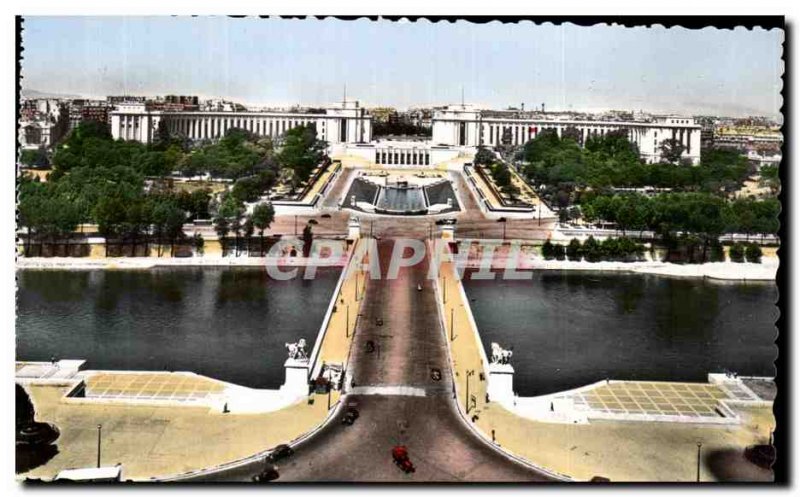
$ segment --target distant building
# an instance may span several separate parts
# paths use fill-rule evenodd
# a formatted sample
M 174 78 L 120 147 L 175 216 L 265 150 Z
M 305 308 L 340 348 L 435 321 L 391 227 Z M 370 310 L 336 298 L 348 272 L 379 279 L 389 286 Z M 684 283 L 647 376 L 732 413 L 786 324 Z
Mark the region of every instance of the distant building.
M 141 96 L 132 96 L 125 95 L 121 96 L 108 96 L 106 99 L 107 103 L 112 107 L 119 104 L 130 103 L 144 103 L 147 101 L 147 97 Z
M 652 122 L 624 121 L 580 120 L 546 114 L 527 113 L 520 111 L 487 111 L 464 105 L 454 105 L 438 111 L 433 115 L 433 144 L 463 147 L 496 147 L 502 145 L 521 146 L 544 130 L 553 130 L 560 136 L 565 129 L 574 128 L 578 134 L 578 140 L 582 145 L 590 136 L 602 136 L 611 131 L 624 130 L 630 140 L 638 146 L 641 156 L 649 163 L 659 162 L 661 158 L 660 147 L 665 140 L 674 139 L 684 146 L 683 158 L 699 164 L 701 150 L 700 137 L 701 128 L 691 117 L 673 116 L 656 117 Z
M 740 125 L 718 126 L 714 132 L 714 146 L 733 148 L 746 152 L 754 151 L 772 153 L 778 153 L 783 142 L 783 136 L 778 127 L 769 125 L 751 125 Z
M 373 122 L 378 123 L 388 123 L 391 116 L 397 112 L 395 108 L 391 107 L 375 107 L 368 110 L 372 116 Z
M 82 122 L 90 120 L 96 121 L 107 125 L 109 122 L 108 118 L 109 106 L 108 101 L 99 100 L 77 99 L 72 99 L 69 105 L 69 129 L 70 131 Z
M 69 130 L 69 109 L 64 102 L 54 99 L 29 99 L 22 102 L 21 107 L 18 136 L 21 147 L 26 149 L 39 148 L 49 148 L 58 143 L 66 134 Z
M 147 100 L 146 104 L 149 110 L 180 111 L 194 111 L 199 110 L 199 98 L 196 96 L 172 95 L 167 95 L 167 96 L 153 100 Z
M 296 111 L 248 111 L 238 104 L 219 101 L 202 105 L 200 110 L 189 111 L 155 107 L 146 103 L 119 104 L 111 113 L 111 132 L 115 139 L 135 140 L 145 143 L 152 143 L 160 122 L 164 122 L 171 133 L 179 134 L 193 140 L 220 139 L 230 128 L 241 128 L 260 136 L 278 137 L 290 129 L 301 125 L 314 124 L 319 138 L 331 144 L 346 143 L 366 143 L 372 140 L 371 117 L 358 101 L 350 102 L 312 112 Z

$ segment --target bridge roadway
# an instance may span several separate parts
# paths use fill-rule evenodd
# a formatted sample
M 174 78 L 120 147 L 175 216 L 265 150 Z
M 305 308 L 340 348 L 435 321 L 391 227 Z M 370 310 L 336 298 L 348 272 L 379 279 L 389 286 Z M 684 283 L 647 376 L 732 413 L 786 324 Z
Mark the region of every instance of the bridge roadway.
M 361 415 L 352 426 L 342 425 L 339 419 L 335 419 L 298 447 L 292 457 L 278 463 L 279 482 L 310 482 L 333 481 L 370 482 L 545 481 L 546 476 L 511 460 L 489 446 L 463 424 L 455 408 L 445 338 L 440 327 L 433 286 L 427 279 L 428 257 L 413 267 L 402 268 L 397 279 L 388 281 L 385 277 L 393 244 L 392 239 L 378 242 L 383 278 L 368 283 L 350 362 L 355 392 L 346 396 L 344 402 L 356 403 Z M 202 479 L 208 481 L 248 481 L 263 467 L 263 463 L 254 463 Z M 395 444 L 407 445 L 416 473 L 406 474 L 393 464 L 390 451 Z M 438 368 L 443 375 L 438 381 L 432 378 L 431 368 Z M 369 340 L 375 344 L 371 353 L 366 345 Z

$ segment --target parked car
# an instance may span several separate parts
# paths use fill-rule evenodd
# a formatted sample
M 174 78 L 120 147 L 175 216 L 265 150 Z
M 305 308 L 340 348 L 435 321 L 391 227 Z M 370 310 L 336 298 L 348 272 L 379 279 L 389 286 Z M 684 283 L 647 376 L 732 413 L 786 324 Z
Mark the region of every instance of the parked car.
M 252 481 L 258 483 L 264 483 L 275 480 L 279 478 L 279 474 L 276 467 L 272 464 L 267 464 L 263 470 L 257 475 L 253 476 Z
M 775 461 L 776 456 L 775 447 L 772 445 L 761 444 L 763 445 L 752 445 L 747 447 L 744 452 L 745 458 L 752 463 L 764 469 L 771 469 Z
M 282 459 L 290 457 L 294 454 L 294 450 L 288 445 L 284 444 L 280 444 L 273 449 L 267 457 L 268 462 L 276 462 Z
M 348 407 L 345 412 L 342 418 L 342 424 L 347 425 L 352 425 L 360 415 L 359 411 L 353 407 Z

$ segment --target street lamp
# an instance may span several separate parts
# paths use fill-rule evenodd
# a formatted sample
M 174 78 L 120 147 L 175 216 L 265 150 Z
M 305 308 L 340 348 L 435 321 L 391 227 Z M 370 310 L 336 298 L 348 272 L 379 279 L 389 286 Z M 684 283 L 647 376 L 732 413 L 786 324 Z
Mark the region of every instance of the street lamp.
M 542 204 L 542 200 L 540 196 L 537 208 L 538 214 L 538 226 L 541 226 L 541 218 Z
M 446 277 L 444 276 L 442 276 L 443 284 L 442 283 L 443 293 L 443 304 L 446 304 L 447 300 L 446 299 Z
M 349 304 L 346 304 L 346 338 L 349 338 Z
M 98 423 L 97 428 L 97 467 L 100 468 L 101 466 L 101 441 L 102 425 Z
M 470 405 L 469 398 L 470 400 L 469 391 L 469 378 L 474 375 L 475 371 L 473 370 L 467 370 L 466 373 L 466 379 L 465 377 L 466 385 L 466 394 L 465 399 L 466 413 L 468 414 L 470 409 Z
M 450 326 L 450 336 L 451 342 L 454 341 L 454 309 L 455 308 L 451 307 Z
M 701 481 L 700 477 L 701 463 L 701 454 L 702 442 L 697 442 L 697 468 L 696 481 L 699 482 Z
M 502 223 L 503 225 L 503 232 L 502 239 L 505 240 L 506 236 L 506 225 L 507 219 L 504 217 L 502 217 L 497 220 L 498 223 Z

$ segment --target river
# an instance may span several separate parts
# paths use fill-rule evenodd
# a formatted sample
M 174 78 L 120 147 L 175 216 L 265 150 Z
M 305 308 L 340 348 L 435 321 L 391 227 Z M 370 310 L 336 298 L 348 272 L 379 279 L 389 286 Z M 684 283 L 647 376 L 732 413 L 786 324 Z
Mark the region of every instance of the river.
M 465 288 L 485 349 L 490 356 L 490 342 L 497 342 L 505 348 L 513 348 L 514 386 L 517 393 L 524 396 L 540 395 L 577 387 L 608 378 L 626 380 L 704 381 L 708 372 L 735 371 L 742 375 L 771 376 L 775 374 L 773 362 L 777 356 L 775 323 L 779 315 L 776 305 L 778 290 L 774 283 L 730 283 L 635 274 L 580 272 L 534 271 L 533 280 L 476 280 L 464 279 Z
M 298 278 L 286 281 L 272 280 L 263 268 L 157 268 L 143 271 L 103 270 L 74 271 L 36 270 L 18 270 L 17 349 L 17 360 L 86 359 L 89 369 L 155 370 L 190 371 L 250 387 L 278 388 L 284 380 L 285 343 L 305 338 L 311 351 L 340 273 L 340 268 L 318 268 L 314 281 Z

